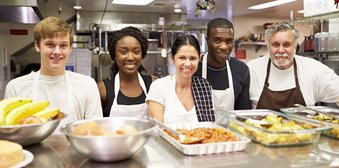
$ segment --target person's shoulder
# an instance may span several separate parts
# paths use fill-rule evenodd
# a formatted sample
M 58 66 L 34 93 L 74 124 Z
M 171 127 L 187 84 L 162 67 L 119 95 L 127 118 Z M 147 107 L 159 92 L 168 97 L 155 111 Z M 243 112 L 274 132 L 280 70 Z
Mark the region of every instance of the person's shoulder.
M 169 83 L 167 82 L 171 81 L 171 79 L 173 75 L 167 75 L 167 76 L 160 78 L 159 78 L 155 80 L 154 80 L 152 84 L 155 83 Z
M 152 80 L 152 75 L 145 73 L 140 73 L 141 77 L 145 80 L 145 79 L 148 80 Z
M 156 88 L 158 88 L 162 90 L 166 91 L 166 90 L 171 83 L 171 75 L 166 76 L 161 78 L 159 78 L 155 80 L 151 83 L 151 87 Z
M 298 61 L 304 63 L 320 63 L 320 62 L 312 58 L 308 57 L 307 57 L 296 55 L 293 57 L 296 59 L 297 63 Z
M 230 62 L 230 66 L 234 65 L 235 67 L 239 67 L 243 68 L 248 69 L 248 67 L 246 63 L 237 59 L 238 58 L 230 57 L 230 61 L 228 62 Z
M 83 80 L 94 80 L 92 77 L 82 74 L 70 71 L 67 71 L 70 76 L 72 79 Z
M 198 82 L 203 83 L 210 85 L 209 81 L 206 79 L 199 76 L 193 76 L 192 79 L 196 81 L 200 81 Z
M 320 70 L 321 69 L 326 70 L 326 71 L 331 68 L 328 67 L 328 66 L 319 61 L 312 58 L 301 56 L 296 55 L 295 57 L 297 64 L 298 65 L 302 65 L 302 67 L 308 71 L 314 71 L 316 72 Z
M 85 75 L 83 74 L 72 72 L 69 71 L 68 73 L 71 79 L 71 82 L 76 86 L 78 86 L 78 88 L 85 88 L 95 86 L 97 86 L 97 82 L 90 76 Z
M 30 82 L 34 80 L 34 73 L 36 72 L 31 72 L 33 73 L 29 73 L 29 74 L 14 78 L 15 79 L 10 80 L 9 84 L 8 82 L 9 85 L 14 84 L 25 82 Z
M 262 66 L 264 62 L 265 64 L 265 62 L 267 63 L 269 58 L 270 57 L 266 55 L 264 56 L 250 60 L 247 64 L 247 65 L 250 69 L 252 65 L 253 66 L 259 65 Z

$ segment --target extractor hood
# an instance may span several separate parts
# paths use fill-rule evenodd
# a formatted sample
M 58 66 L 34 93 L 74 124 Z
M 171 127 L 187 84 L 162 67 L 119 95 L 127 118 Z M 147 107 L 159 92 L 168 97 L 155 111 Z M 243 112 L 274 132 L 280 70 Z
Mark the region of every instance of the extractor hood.
M 39 22 L 42 18 L 42 17 L 37 7 L 37 0 L 0 0 L 0 22 L 7 23 L 26 23 L 31 24 Z

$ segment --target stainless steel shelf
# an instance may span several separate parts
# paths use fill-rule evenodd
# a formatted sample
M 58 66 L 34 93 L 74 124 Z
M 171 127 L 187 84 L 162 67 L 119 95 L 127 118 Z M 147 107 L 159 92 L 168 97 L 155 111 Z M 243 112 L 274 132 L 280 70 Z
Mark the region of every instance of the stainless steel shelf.
M 310 16 L 307 16 L 303 18 L 298 18 L 294 19 L 294 22 L 310 22 L 322 20 L 326 20 L 330 19 L 339 18 L 339 10 L 335 10 L 337 11 L 330 12 L 319 14 L 314 15 Z
M 339 51 L 329 51 L 325 52 L 300 52 L 296 53 L 299 55 L 306 56 L 332 56 L 339 55 Z
M 262 46 L 266 46 L 266 43 L 264 42 L 254 42 L 242 41 L 244 42 L 239 42 L 237 46 L 236 45 L 236 49 L 240 47 L 241 46 L 247 45 L 252 46 L 256 47 L 255 48 L 255 52 L 258 52 Z

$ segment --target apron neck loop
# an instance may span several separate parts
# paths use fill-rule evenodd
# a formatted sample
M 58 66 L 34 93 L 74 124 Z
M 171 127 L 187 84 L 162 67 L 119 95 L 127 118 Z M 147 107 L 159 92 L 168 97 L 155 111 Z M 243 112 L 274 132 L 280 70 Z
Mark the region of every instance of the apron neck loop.
M 297 65 L 296 60 L 297 59 L 293 58 L 294 74 L 296 86 L 299 87 L 298 77 L 297 72 Z M 267 68 L 266 76 L 265 81 L 265 85 L 269 86 L 268 80 L 269 78 L 271 66 L 271 60 L 269 57 Z
M 119 72 L 118 72 L 115 77 L 114 82 L 114 92 L 115 96 L 113 101 L 113 105 L 117 105 L 117 100 L 118 94 L 120 90 L 120 79 Z M 145 83 L 142 77 L 139 72 L 137 72 L 138 78 L 139 83 L 144 93 L 147 95 L 147 92 Z

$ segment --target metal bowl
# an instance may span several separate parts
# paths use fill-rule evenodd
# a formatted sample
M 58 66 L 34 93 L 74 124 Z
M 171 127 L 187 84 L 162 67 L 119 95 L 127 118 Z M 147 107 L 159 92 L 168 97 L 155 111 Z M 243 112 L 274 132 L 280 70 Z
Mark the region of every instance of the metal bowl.
M 0 126 L 0 139 L 5 140 L 6 140 L 18 143 L 24 146 L 33 145 L 39 143 L 53 133 L 63 118 L 67 117 L 67 115 L 63 113 L 59 113 L 59 114 L 55 119 L 42 123 L 36 124 L 18 125 L 4 126 Z
M 91 160 L 104 162 L 108 162 L 124 160 L 129 158 L 135 153 L 142 149 L 155 129 L 155 125 L 148 120 L 144 119 L 140 119 L 127 117 L 115 117 L 113 118 L 106 118 L 94 119 L 78 121 L 64 125 L 60 128 L 61 132 L 65 134 L 69 142 L 74 146 L 77 151 L 83 155 Z M 93 122 L 97 123 L 100 127 L 108 131 L 113 133 L 118 129 L 125 125 L 131 125 L 139 131 L 137 133 L 132 135 L 110 136 L 78 136 L 72 134 L 74 127 L 80 124 L 86 122 Z

